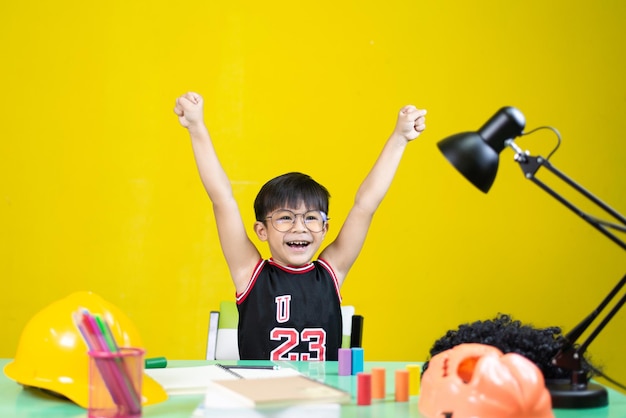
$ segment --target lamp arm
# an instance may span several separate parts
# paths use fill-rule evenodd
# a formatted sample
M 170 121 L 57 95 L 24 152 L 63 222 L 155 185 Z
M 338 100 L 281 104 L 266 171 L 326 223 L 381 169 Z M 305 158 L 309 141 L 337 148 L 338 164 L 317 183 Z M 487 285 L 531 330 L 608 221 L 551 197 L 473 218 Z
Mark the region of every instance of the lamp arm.
M 595 310 L 569 332 L 565 335 L 566 343 L 559 351 L 553 360 L 553 364 L 560 367 L 577 370 L 580 368 L 580 363 L 582 355 L 591 343 L 619 310 L 626 301 L 626 294 L 621 298 L 609 313 L 580 346 L 576 347 L 574 345 L 578 339 L 624 286 L 626 283 L 626 274 L 622 278 L 598 306 Z
M 614 209 L 598 198 L 555 167 L 546 159 L 540 156 L 532 156 L 527 152 L 522 151 L 511 139 L 505 143 L 515 151 L 515 160 L 520 166 L 526 178 L 530 180 L 606 236 L 626 251 L 626 242 L 614 234 L 611 230 L 626 232 L 626 218 Z M 573 382 L 585 384 L 586 380 L 582 371 L 582 356 L 591 343 L 626 302 L 626 294 L 621 298 L 582 344 L 577 346 L 576 342 L 587 329 L 613 299 L 626 283 L 626 274 L 610 292 L 595 310 L 585 318 L 565 336 L 565 345 L 561 348 L 552 361 L 556 366 L 573 370 Z M 616 220 L 618 222 L 610 222 L 590 215 L 566 199 L 536 177 L 535 175 L 542 166 Z
M 623 232 L 626 232 L 626 226 L 624 226 L 610 222 L 609 222 L 605 220 L 594 217 L 591 215 L 587 214 L 587 216 L 596 222 L 602 225 L 607 226 L 614 229 L 619 230 Z
M 581 354 L 585 352 L 587 348 L 613 317 L 621 308 L 626 302 L 626 295 L 625 293 L 607 315 L 603 318 L 599 325 L 595 328 L 589 336 L 580 346 L 577 351 Z
M 511 141 L 507 145 L 511 146 L 516 152 L 515 159 L 519 164 L 526 178 L 530 180 L 571 210 L 626 251 L 626 242 L 614 234 L 608 229 L 618 230 L 626 232 L 626 218 L 618 212 L 591 193 L 555 167 L 547 160 L 540 156 L 531 156 L 520 151 L 518 147 Z M 540 180 L 536 178 L 535 174 L 541 167 L 545 168 L 596 205 L 617 220 L 620 223 L 615 223 L 602 220 L 588 214 L 573 204 L 555 191 Z

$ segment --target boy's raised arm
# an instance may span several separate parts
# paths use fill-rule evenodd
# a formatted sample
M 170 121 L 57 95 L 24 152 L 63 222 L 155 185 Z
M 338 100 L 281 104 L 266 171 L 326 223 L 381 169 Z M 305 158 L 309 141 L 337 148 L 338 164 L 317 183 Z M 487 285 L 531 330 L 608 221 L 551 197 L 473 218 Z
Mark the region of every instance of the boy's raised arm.
M 199 94 L 190 92 L 176 99 L 175 111 L 182 126 L 188 129 L 191 139 L 196 164 L 203 184 L 212 203 L 217 226 L 220 243 L 234 283 L 238 294 L 244 290 L 252 273 L 253 268 L 261 257 L 257 249 L 248 237 L 236 202 L 233 193 L 231 184 L 218 158 L 208 131 L 204 123 L 203 110 L 203 99 Z
M 418 137 L 425 128 L 425 110 L 421 110 L 411 105 L 407 105 L 400 110 L 394 131 L 388 139 L 374 165 L 358 189 L 353 206 L 348 215 L 336 239 L 321 252 L 320 257 L 328 261 L 335 271 L 341 285 L 346 275 L 358 256 L 362 248 L 374 214 L 389 189 L 407 145 L 411 141 Z

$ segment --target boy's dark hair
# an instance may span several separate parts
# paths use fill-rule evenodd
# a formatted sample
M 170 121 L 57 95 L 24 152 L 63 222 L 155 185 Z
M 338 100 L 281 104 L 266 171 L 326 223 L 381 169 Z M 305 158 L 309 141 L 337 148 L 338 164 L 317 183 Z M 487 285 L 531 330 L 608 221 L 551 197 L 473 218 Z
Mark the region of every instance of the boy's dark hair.
M 480 343 L 496 347 L 505 354 L 511 352 L 519 354 L 527 358 L 537 365 L 543 374 L 545 379 L 565 379 L 570 377 L 571 371 L 554 366 L 552 360 L 565 343 L 565 338 L 559 327 L 538 328 L 512 319 L 508 314 L 498 314 L 493 320 L 477 321 L 473 323 L 460 325 L 458 330 L 451 330 L 434 343 L 430 351 L 430 357 L 464 343 Z M 583 359 L 583 368 L 589 373 L 593 369 L 586 359 Z M 424 363 L 423 371 L 427 369 L 429 363 Z
M 293 207 L 298 207 L 302 202 L 306 206 L 307 210 L 318 210 L 323 212 L 328 216 L 330 194 L 326 188 L 314 180 L 308 175 L 297 172 L 290 172 L 272 179 L 263 185 L 256 198 L 254 204 L 255 216 L 257 221 L 264 222 L 267 215 L 275 210 L 286 206 Z

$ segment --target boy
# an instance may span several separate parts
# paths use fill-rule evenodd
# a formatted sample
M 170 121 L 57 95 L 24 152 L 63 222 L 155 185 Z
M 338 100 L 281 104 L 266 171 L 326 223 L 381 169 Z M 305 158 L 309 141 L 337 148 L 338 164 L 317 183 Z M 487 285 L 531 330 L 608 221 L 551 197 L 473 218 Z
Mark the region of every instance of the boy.
M 235 288 L 239 313 L 238 340 L 241 359 L 285 360 L 336 360 L 341 342 L 341 318 L 339 289 L 362 247 L 373 216 L 389 188 L 407 144 L 419 136 L 425 128 L 425 111 L 411 106 L 404 106 L 399 113 L 395 128 L 374 165 L 357 192 L 354 204 L 335 240 L 322 250 L 317 261 L 311 261 L 320 248 L 328 229 L 328 191 L 308 176 L 300 173 L 289 173 L 271 180 L 263 186 L 255 201 L 256 222 L 253 229 L 260 240 L 268 242 L 271 254 L 270 260 L 262 260 L 260 253 L 246 233 L 229 180 L 219 161 L 203 119 L 203 99 L 199 94 L 190 92 L 178 98 L 174 109 L 182 126 L 188 129 L 200 177 L 212 203 L 220 242 Z

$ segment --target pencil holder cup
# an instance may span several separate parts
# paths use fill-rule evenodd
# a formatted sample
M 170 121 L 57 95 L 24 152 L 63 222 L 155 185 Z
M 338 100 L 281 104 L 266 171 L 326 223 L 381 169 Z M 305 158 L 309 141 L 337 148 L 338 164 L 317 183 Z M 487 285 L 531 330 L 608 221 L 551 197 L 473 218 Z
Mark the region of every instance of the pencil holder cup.
M 101 351 L 89 351 L 89 395 L 88 418 L 125 418 L 142 417 L 142 386 L 144 350 L 137 348 L 120 348 L 117 352 Z

